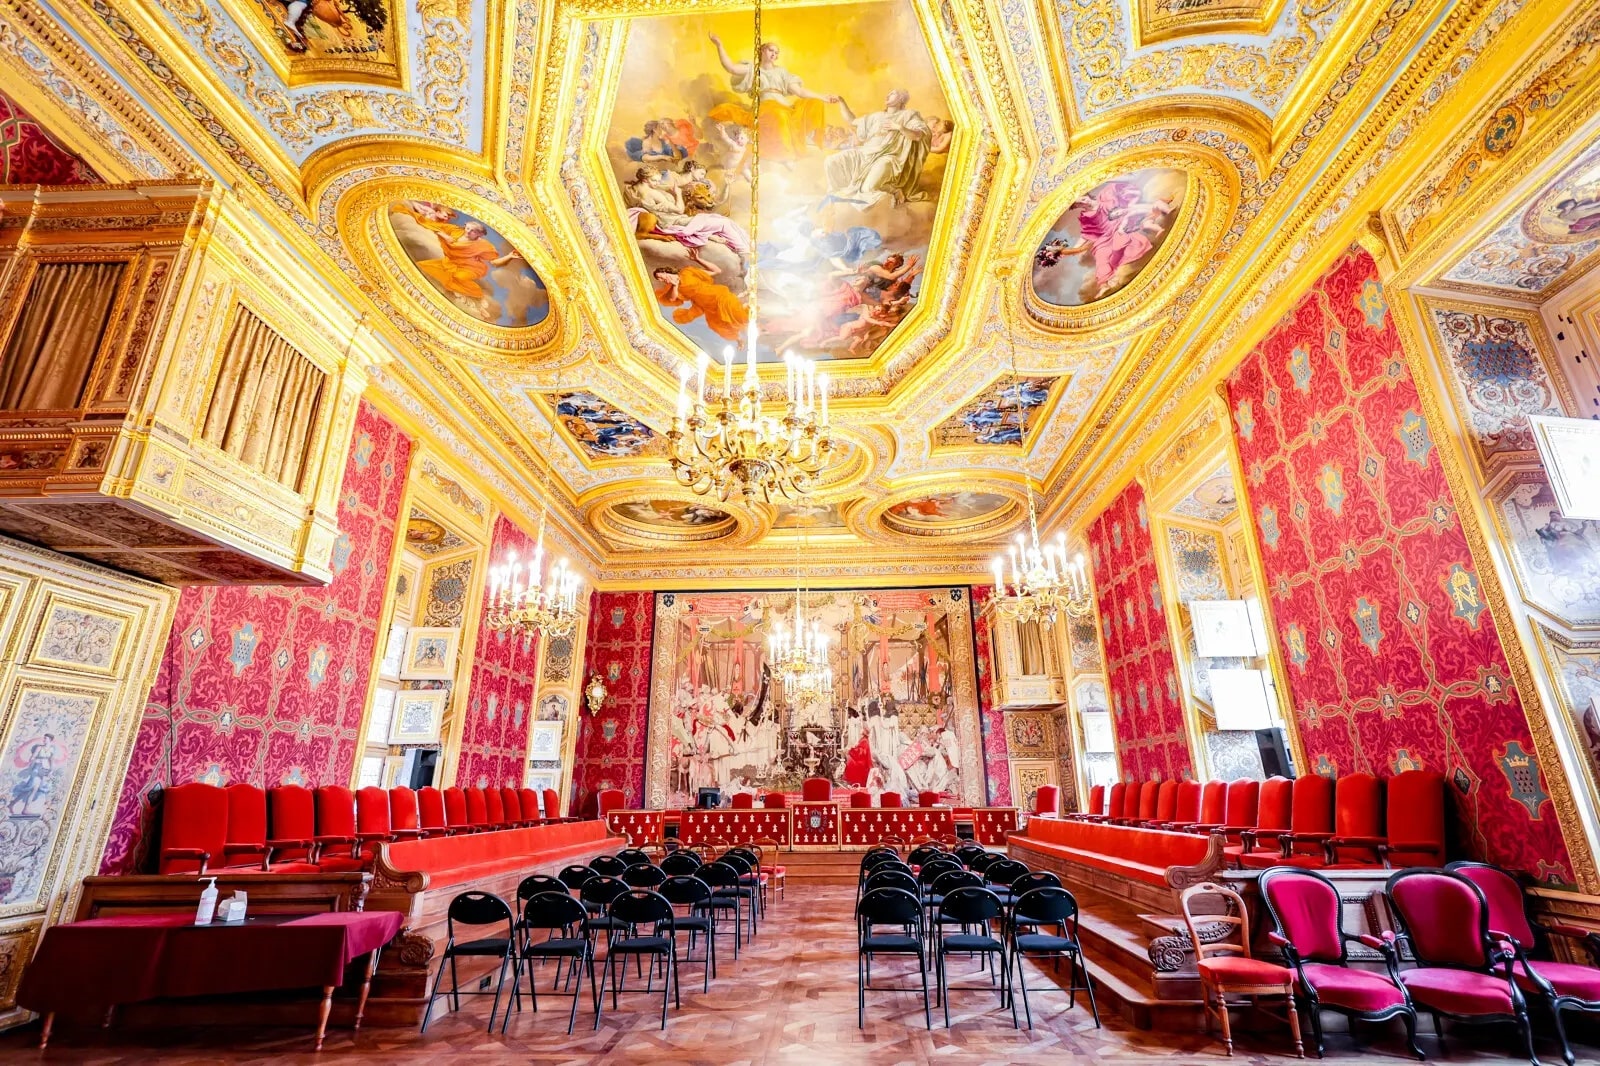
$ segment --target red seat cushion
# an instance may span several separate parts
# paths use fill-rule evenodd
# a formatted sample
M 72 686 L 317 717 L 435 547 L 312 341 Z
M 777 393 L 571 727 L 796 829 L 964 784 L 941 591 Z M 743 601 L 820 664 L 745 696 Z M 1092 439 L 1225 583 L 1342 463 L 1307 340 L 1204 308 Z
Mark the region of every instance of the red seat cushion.
M 1400 977 L 1417 1005 L 1424 1009 L 1435 1009 L 1456 1015 L 1513 1014 L 1513 1008 L 1508 985 L 1505 978 L 1475 971 L 1437 967 L 1427 967 L 1402 971 Z
M 1375 1013 L 1404 1002 L 1402 990 L 1385 977 L 1373 972 L 1325 963 L 1306 963 L 1303 967 L 1305 976 L 1322 1004 Z
M 1202 975 L 1225 987 L 1229 985 L 1289 985 L 1293 979 L 1292 973 L 1287 967 L 1257 959 L 1238 956 L 1224 956 L 1200 960 L 1196 966 Z
M 1558 996 L 1565 996 L 1592 1002 L 1600 1002 L 1600 969 L 1590 965 L 1539 960 L 1533 960 L 1531 964 L 1532 969 L 1552 986 Z M 1515 974 L 1518 985 L 1526 992 L 1541 991 L 1530 975 L 1519 965 Z

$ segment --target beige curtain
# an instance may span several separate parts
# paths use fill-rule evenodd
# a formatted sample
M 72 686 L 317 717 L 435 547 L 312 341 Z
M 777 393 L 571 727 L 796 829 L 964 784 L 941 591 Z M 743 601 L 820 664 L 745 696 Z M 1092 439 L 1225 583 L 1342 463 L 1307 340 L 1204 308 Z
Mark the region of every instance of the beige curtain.
M 80 407 L 126 264 L 122 262 L 41 263 L 29 288 L 22 311 L 0 359 L 0 410 L 65 410 Z
M 225 349 L 219 376 L 204 418 L 202 438 L 245 464 L 294 489 L 301 489 L 308 447 L 315 434 L 318 411 L 326 381 L 324 373 L 254 314 L 242 309 Z

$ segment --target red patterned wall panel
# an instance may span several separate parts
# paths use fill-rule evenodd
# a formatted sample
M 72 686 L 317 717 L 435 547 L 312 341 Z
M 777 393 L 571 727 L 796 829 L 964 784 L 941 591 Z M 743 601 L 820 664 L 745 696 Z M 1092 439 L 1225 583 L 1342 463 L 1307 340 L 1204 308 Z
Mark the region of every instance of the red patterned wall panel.
M 179 598 L 172 632 L 143 716 L 103 864 L 106 873 L 138 870 L 149 830 L 150 792 L 163 786 L 184 781 L 327 784 L 348 784 L 355 757 L 411 446 L 411 440 L 364 402 L 359 409 L 338 507 L 339 534 L 332 554 L 333 580 L 321 590 L 271 586 L 187 587 Z
M 1105 645 L 1114 730 L 1123 775 L 1126 780 L 1177 779 L 1192 776 L 1191 755 L 1144 495 L 1139 483 L 1131 483 L 1090 526 L 1088 534 Z
M 487 600 L 485 596 L 468 695 L 456 781 L 459 786 L 523 786 L 538 667 L 538 638 L 492 631 L 483 620 L 487 614 Z M 496 563 L 513 550 L 523 560 L 533 556 L 534 539 L 503 515 L 496 521 L 489 558 Z
M 1285 656 L 1291 699 L 1313 770 L 1330 775 L 1364 771 L 1386 776 L 1411 767 L 1441 771 L 1451 782 L 1460 843 L 1465 853 L 1553 880 L 1571 880 L 1568 858 L 1519 699 L 1479 583 L 1374 264 L 1366 253 L 1354 250 L 1334 265 L 1233 373 L 1226 384 L 1279 639 Z
M 972 586 L 970 591 L 973 613 L 973 633 L 981 728 L 984 746 L 984 764 L 988 800 L 991 804 L 1006 805 L 1012 803 L 1006 736 L 1002 711 L 997 704 L 994 693 L 995 681 L 990 632 L 990 618 L 982 610 L 994 592 L 992 586 Z
M 625 807 L 637 807 L 643 802 L 655 597 L 650 591 L 632 592 L 596 592 L 591 599 L 589 627 L 585 650 L 584 684 L 597 673 L 603 678 L 608 695 L 598 715 L 582 710 L 576 747 L 571 811 L 581 813 L 590 810 L 600 789 L 622 788 Z
M 95 184 L 104 181 L 91 167 L 63 146 L 30 115 L 4 93 L 0 91 L 0 184 L 45 185 Z

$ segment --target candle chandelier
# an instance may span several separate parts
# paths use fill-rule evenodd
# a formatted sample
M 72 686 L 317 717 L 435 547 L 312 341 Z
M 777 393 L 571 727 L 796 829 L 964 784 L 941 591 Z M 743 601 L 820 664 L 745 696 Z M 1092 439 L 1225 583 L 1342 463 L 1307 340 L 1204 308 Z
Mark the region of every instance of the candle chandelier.
M 547 503 L 541 511 L 533 557 L 525 561 L 519 560 L 515 550 L 510 550 L 501 562 L 489 568 L 490 587 L 485 622 L 493 630 L 523 635 L 538 633 L 549 639 L 569 637 L 576 628 L 578 599 L 582 584 L 582 577 L 570 568 L 566 558 L 557 559 L 546 574 L 544 540 L 548 509 Z M 551 454 L 556 414 L 553 407 L 545 449 L 546 457 Z M 555 402 L 559 403 L 560 377 L 556 381 Z M 550 498 L 549 483 L 544 481 L 545 499 Z
M 1041 543 L 1032 479 L 1027 468 L 1027 410 L 1017 369 L 1014 332 L 1008 317 L 1006 332 L 1010 348 L 1012 391 L 1016 406 L 1021 461 L 1027 497 L 1028 527 L 1026 536 L 1020 532 L 1008 549 L 1008 561 L 997 556 L 993 561 L 994 585 L 993 608 L 1003 617 L 1019 622 L 1053 623 L 1063 615 L 1074 618 L 1086 617 L 1092 609 L 1083 556 L 1080 552 L 1069 561 L 1064 533 L 1058 533 L 1054 541 Z
M 829 658 L 829 637 L 820 619 L 807 615 L 801 561 L 805 537 L 804 530 L 797 544 L 795 604 L 791 622 L 787 627 L 782 619 L 776 621 L 768 638 L 768 658 L 774 676 L 782 685 L 790 706 L 799 706 L 815 702 L 830 695 L 833 689 L 833 675 Z
M 752 61 L 752 117 L 750 185 L 750 260 L 746 275 L 749 298 L 745 371 L 736 390 L 734 379 L 736 355 L 731 345 L 724 350 L 721 393 L 715 396 L 707 392 L 708 354 L 700 352 L 696 368 L 680 367 L 677 410 L 668 434 L 670 464 L 680 484 L 700 495 L 714 493 L 724 502 L 736 493 L 748 502 L 758 498 L 768 503 L 775 495 L 792 500 L 807 494 L 828 465 L 833 450 L 828 411 L 829 377 L 816 372 L 815 361 L 785 353 L 786 393 L 782 408 L 763 403 L 757 370 L 759 285 L 758 280 L 762 74 L 761 4 L 756 2 L 754 16 L 755 48 Z M 688 393 L 691 373 L 696 377 L 693 397 Z

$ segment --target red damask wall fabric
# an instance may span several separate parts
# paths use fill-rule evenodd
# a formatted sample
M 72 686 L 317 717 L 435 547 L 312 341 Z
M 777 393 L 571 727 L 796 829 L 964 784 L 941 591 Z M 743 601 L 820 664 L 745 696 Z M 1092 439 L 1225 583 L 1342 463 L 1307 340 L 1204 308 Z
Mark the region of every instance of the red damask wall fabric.
M 643 803 L 655 609 L 654 592 L 596 592 L 591 601 L 589 627 L 585 648 L 584 684 L 598 673 L 608 693 L 600 713 L 591 715 L 585 704 L 579 715 L 579 731 L 576 743 L 571 811 L 579 814 L 593 811 L 597 792 L 613 787 L 623 790 L 625 806 L 636 807 Z
M 993 593 L 993 586 L 973 586 L 970 590 L 973 613 L 973 629 L 981 729 L 984 743 L 984 766 L 987 783 L 987 797 L 992 805 L 1007 806 L 1012 803 L 1010 787 L 1008 753 L 1003 716 L 994 695 L 995 676 L 990 631 L 991 618 L 982 610 Z
M 31 116 L 4 93 L 0 91 L 0 184 L 45 185 L 100 184 L 104 180 L 87 164 L 64 147 Z
M 397 519 L 412 447 L 410 439 L 369 405 L 361 404 L 342 485 L 330 585 L 317 589 L 263 586 L 187 587 L 179 598 L 173 628 L 141 722 L 102 867 L 105 874 L 138 871 L 149 832 L 151 791 L 178 782 L 347 784 L 352 773 L 391 559 Z
M 460 786 L 506 786 L 521 787 L 524 783 L 537 673 L 539 643 L 536 637 L 515 637 L 492 630 L 481 619 L 470 684 L 456 782 Z M 517 525 L 501 515 L 494 530 L 490 558 L 498 561 L 514 550 L 524 560 L 532 557 L 535 540 Z M 487 596 L 483 612 L 487 616 Z
M 1568 856 L 1534 751 L 1528 725 L 1483 595 L 1374 264 L 1367 253 L 1354 249 L 1335 264 L 1228 378 L 1228 398 L 1248 484 L 1246 501 L 1260 543 L 1276 633 L 1284 654 L 1295 715 L 1314 771 L 1328 775 L 1362 771 L 1387 776 L 1412 767 L 1440 771 L 1450 779 L 1461 848 L 1471 856 L 1563 882 L 1571 879 Z
M 1088 534 L 1105 646 L 1114 731 L 1124 780 L 1179 779 L 1192 776 L 1191 756 L 1146 504 L 1141 485 L 1132 482 L 1089 527 Z

